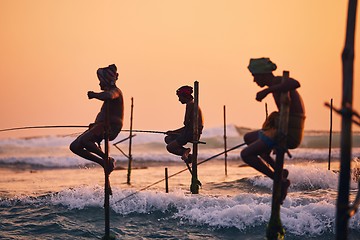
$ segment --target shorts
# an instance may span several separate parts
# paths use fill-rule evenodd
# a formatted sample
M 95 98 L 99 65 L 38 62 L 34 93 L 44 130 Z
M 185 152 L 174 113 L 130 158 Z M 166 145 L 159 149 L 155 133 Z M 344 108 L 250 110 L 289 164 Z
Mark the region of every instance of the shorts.
M 305 116 L 302 114 L 290 114 L 289 117 L 288 131 L 287 138 L 287 148 L 289 149 L 293 149 L 297 148 L 300 144 L 303 137 L 304 124 L 305 120 Z M 259 132 L 259 139 L 260 139 L 266 143 L 266 144 L 269 148 L 273 148 L 276 144 L 275 138 L 276 136 L 277 128 L 276 130 L 277 125 L 275 124 L 268 124 L 265 128 L 263 125 L 263 129 Z M 275 123 L 276 123 L 277 120 L 271 120 Z
M 89 130 L 93 135 L 96 142 L 100 142 L 104 139 L 105 135 L 105 124 L 102 122 L 98 123 L 95 123 L 91 125 Z M 109 140 L 111 141 L 115 139 L 120 132 L 122 128 L 122 126 L 118 124 L 110 124 L 109 135 Z
M 178 135 L 176 137 L 176 139 L 175 139 L 178 144 L 182 146 L 186 145 L 187 143 L 192 141 L 193 139 L 193 133 L 189 131 L 184 131 L 182 132 Z
M 272 149 L 276 144 L 277 144 L 275 140 L 265 135 L 263 131 L 261 129 L 258 134 L 260 140 L 262 140 L 268 147 Z

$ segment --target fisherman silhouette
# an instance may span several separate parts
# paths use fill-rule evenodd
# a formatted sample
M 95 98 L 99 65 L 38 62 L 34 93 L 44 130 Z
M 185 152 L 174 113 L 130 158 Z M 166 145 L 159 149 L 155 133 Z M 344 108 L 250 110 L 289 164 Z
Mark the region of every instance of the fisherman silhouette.
M 90 124 L 88 129 L 73 141 L 70 146 L 70 150 L 74 153 L 86 159 L 97 163 L 105 168 L 104 159 L 106 158 L 105 154 L 98 145 L 104 140 L 106 111 L 106 101 L 108 101 L 109 117 L 109 140 L 114 140 L 122 129 L 123 123 L 124 107 L 122 91 L 117 87 L 115 83 L 118 78 L 117 68 L 115 64 L 113 64 L 106 67 L 97 69 L 97 75 L 100 82 L 99 84 L 102 92 L 97 92 L 89 91 L 87 94 L 89 99 L 97 99 L 104 102 L 99 113 L 98 113 L 94 123 Z M 109 157 L 110 162 L 109 169 L 104 169 L 110 174 L 115 167 L 115 161 L 113 158 Z
M 194 116 L 194 99 L 192 95 L 194 89 L 190 86 L 181 86 L 176 92 L 176 96 L 177 94 L 179 100 L 182 104 L 186 104 L 186 108 L 184 120 L 184 126 L 178 129 L 174 130 L 170 130 L 166 132 L 165 141 L 167 145 L 166 147 L 167 151 L 171 153 L 176 155 L 181 156 L 181 159 L 188 163 L 192 162 L 191 158 L 192 154 L 190 154 L 191 150 L 192 149 L 183 147 L 188 143 L 193 141 L 194 136 L 193 132 Z M 203 122 L 202 113 L 199 106 L 198 117 L 198 135 L 196 140 L 199 140 L 202 133 L 203 126 Z

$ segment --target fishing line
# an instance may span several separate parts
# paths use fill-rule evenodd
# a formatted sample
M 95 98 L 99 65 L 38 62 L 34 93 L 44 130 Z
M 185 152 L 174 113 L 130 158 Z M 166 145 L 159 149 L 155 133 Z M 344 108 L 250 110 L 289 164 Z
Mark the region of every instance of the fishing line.
M 227 150 L 208 158 L 204 160 L 199 162 L 197 165 L 200 165 L 217 157 L 221 155 L 234 150 L 246 144 L 247 143 L 242 143 Z M 151 187 L 167 179 L 165 178 L 162 179 L 157 181 L 135 192 L 115 202 L 116 203 L 120 202 L 134 195 Z M 169 176 L 168 175 L 168 179 L 177 175 L 183 172 L 188 170 L 188 168 L 187 168 L 180 170 L 180 171 Z

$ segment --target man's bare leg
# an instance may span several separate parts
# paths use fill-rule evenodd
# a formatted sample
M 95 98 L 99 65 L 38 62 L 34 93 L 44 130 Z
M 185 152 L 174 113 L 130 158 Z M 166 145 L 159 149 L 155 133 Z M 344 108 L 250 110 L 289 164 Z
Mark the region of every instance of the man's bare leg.
M 104 167 L 104 163 L 102 158 L 98 157 L 87 150 L 83 147 L 79 145 L 79 142 L 75 141 L 72 144 L 71 142 L 70 149 L 71 151 L 81 157 L 94 162 L 97 163 L 103 167 Z
M 104 160 L 106 156 L 104 152 L 97 146 L 94 140 L 94 135 L 90 130 L 85 132 L 74 141 L 70 146 L 70 150 L 76 154 L 86 159 L 94 162 L 99 164 L 100 165 L 104 168 L 105 168 Z M 110 164 L 108 169 L 106 170 L 110 173 L 112 172 L 115 167 L 115 161 L 113 158 L 109 158 L 109 162 Z
M 177 143 L 175 139 L 174 141 L 170 142 L 166 147 L 166 148 L 168 151 L 169 152 L 176 155 L 181 156 L 183 155 L 186 150 L 187 149 Z
M 258 155 L 265 152 L 268 152 L 269 150 L 268 146 L 262 141 L 260 140 L 255 140 L 257 141 L 253 142 L 247 147 L 241 151 L 241 156 L 244 162 L 246 163 L 260 172 L 264 174 L 270 178 L 273 179 L 274 175 L 274 171 L 266 165 L 264 161 L 259 158 Z
M 265 154 L 261 154 L 260 157 L 267 163 L 273 168 L 271 169 L 275 169 L 275 160 L 267 153 L 263 153 Z

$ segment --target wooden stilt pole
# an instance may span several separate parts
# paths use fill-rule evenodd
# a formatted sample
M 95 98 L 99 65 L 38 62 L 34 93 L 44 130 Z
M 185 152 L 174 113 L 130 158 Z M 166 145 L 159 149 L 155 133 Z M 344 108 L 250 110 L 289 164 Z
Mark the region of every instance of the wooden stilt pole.
M 129 185 L 130 185 L 131 177 L 132 159 L 132 142 L 133 120 L 133 96 L 131 99 L 131 113 L 130 122 L 129 145 L 128 163 L 127 183 Z
M 105 154 L 104 165 L 105 185 L 104 189 L 105 193 L 104 199 L 105 219 L 105 234 L 103 238 L 105 240 L 111 239 L 110 236 L 110 210 L 109 201 L 111 192 L 111 188 L 109 178 L 109 173 L 107 169 L 109 169 L 110 162 L 109 161 L 109 103 L 107 100 L 105 103 L 106 107 L 105 126 L 105 134 L 104 138 L 105 142 Z
M 286 143 L 288 130 L 289 108 L 290 102 L 289 93 L 287 92 L 281 94 L 281 107 L 280 112 L 279 127 L 277 133 L 277 139 L 278 147 L 276 150 L 276 157 L 273 188 L 272 204 L 272 208 L 271 215 L 267 230 L 267 239 L 273 240 L 284 239 L 285 231 L 282 226 L 280 215 L 281 197 L 282 179 L 282 175 L 284 160 L 284 155 L 286 151 L 287 145 Z M 289 72 L 284 70 L 283 75 L 282 82 L 287 81 L 289 77 Z
M 224 154 L 225 160 L 225 174 L 227 177 L 227 151 L 226 153 L 227 147 L 227 141 L 226 126 L 226 107 L 224 104 L 223 108 L 223 112 L 224 128 L 224 146 L 225 156 Z
M 351 166 L 351 155 L 352 141 L 351 137 L 352 127 L 352 119 L 353 111 L 352 107 L 353 101 L 353 88 L 354 56 L 354 48 L 355 30 L 356 16 L 357 0 L 349 0 L 347 22 L 345 46 L 342 55 L 342 59 L 343 67 L 342 71 L 343 83 L 342 106 L 341 143 L 341 154 L 340 173 L 337 204 L 336 219 L 336 240 L 347 239 L 348 235 L 348 226 L 349 216 L 348 212 L 349 206 L 350 170 Z
M 333 103 L 333 99 L 331 99 L 330 108 L 330 122 L 329 139 L 329 145 L 328 162 L 328 170 L 330 170 L 331 159 L 331 155 L 332 141 L 332 117 Z
M 199 192 L 199 186 L 198 182 L 199 182 L 198 178 L 197 169 L 197 165 L 198 145 L 198 130 L 199 132 L 198 125 L 198 114 L 199 110 L 198 105 L 199 107 L 199 101 L 198 97 L 199 93 L 199 85 L 198 81 L 194 81 L 194 105 L 193 132 L 193 141 L 192 162 L 192 178 L 191 183 L 190 190 L 192 194 L 198 194 Z

